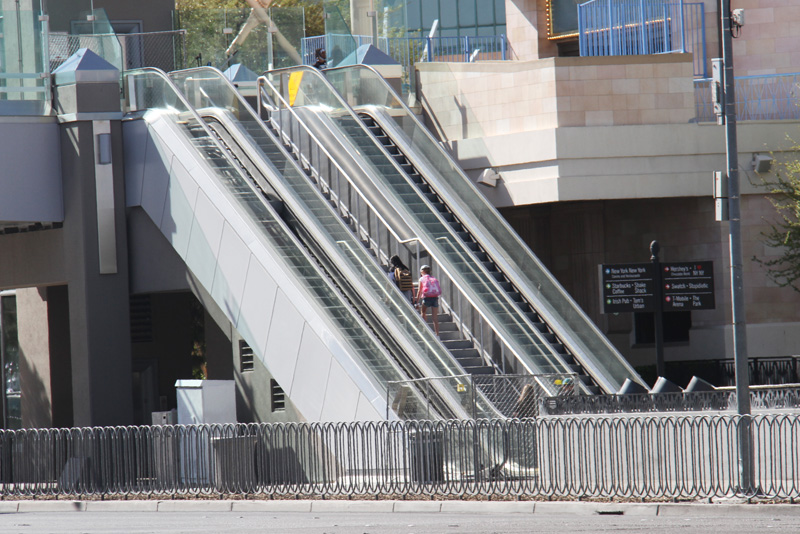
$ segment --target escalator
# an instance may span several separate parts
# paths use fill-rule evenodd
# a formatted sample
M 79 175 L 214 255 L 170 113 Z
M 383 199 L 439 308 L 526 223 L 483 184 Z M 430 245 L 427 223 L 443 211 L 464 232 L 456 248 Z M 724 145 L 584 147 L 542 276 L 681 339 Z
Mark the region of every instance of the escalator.
M 288 390 L 307 394 L 290 395 L 301 413 L 311 420 L 374 419 L 387 417 L 386 383 L 411 379 L 382 340 L 320 261 L 303 244 L 285 221 L 288 211 L 271 187 L 253 181 L 188 103 L 168 77 L 155 68 L 126 72 L 125 83 L 129 124 L 125 124 L 126 151 L 137 150 L 142 156 L 135 172 L 126 177 L 129 207 L 142 207 L 175 249 L 195 277 L 277 380 Z M 403 418 L 422 418 L 430 413 L 428 402 L 435 403 L 434 417 L 457 417 L 450 404 L 422 396 L 415 389 L 407 395 Z
M 377 248 L 359 240 L 359 233 L 353 232 L 354 214 L 344 220 L 330 207 L 332 191 L 310 181 L 273 135 L 221 73 L 215 69 L 201 68 L 170 73 L 171 77 L 189 100 L 199 105 L 196 110 L 242 170 L 259 190 L 266 191 L 283 202 L 282 219 L 330 277 L 347 300 L 412 380 L 433 376 L 440 377 L 427 391 L 425 396 L 443 415 L 456 418 L 475 417 L 486 418 L 498 415 L 491 404 L 479 395 L 472 397 L 474 406 L 464 407 L 464 393 L 457 390 L 464 373 L 447 349 L 424 323 L 405 297 L 388 280 L 387 273 L 379 266 Z
M 328 145 L 329 152 L 354 160 L 417 235 L 427 237 L 429 256 L 443 269 L 488 323 L 494 340 L 491 347 L 479 347 L 490 351 L 498 369 L 535 374 L 577 372 L 581 377 L 584 392 L 616 392 L 627 377 L 641 384 L 641 379 L 594 326 L 482 196 L 375 72 L 361 66 L 327 70 L 325 74 L 340 91 L 336 92 L 321 75 L 301 67 L 268 73 L 259 95 L 269 113 L 270 124 L 299 147 L 296 123 L 301 123 L 318 138 L 338 140 Z M 287 94 L 288 80 L 295 76 L 294 94 Z M 450 301 L 449 308 L 455 310 L 459 304 Z M 352 108 L 339 94 L 347 95 Z

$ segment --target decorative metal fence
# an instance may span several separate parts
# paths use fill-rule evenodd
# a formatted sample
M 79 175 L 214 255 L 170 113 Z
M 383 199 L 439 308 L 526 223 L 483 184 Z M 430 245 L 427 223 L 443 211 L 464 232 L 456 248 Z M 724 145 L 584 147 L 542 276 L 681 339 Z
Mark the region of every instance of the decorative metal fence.
M 800 120 L 800 73 L 735 77 L 736 115 L 738 121 L 753 120 Z M 711 87 L 711 78 L 695 79 L 695 92 L 696 114 L 697 122 L 712 122 L 716 120 L 713 110 Z
M 410 413 L 424 413 L 435 414 L 436 410 L 433 401 L 439 388 L 444 387 L 461 395 L 461 402 L 466 412 L 476 418 L 476 414 L 496 412 L 498 416 L 509 418 L 523 418 L 539 416 L 539 408 L 543 400 L 555 395 L 562 397 L 578 397 L 581 389 L 577 386 L 578 374 L 543 374 L 531 375 L 495 374 L 466 374 L 459 376 L 425 378 L 413 380 L 392 382 L 387 383 L 387 419 L 390 413 L 404 414 L 406 403 L 416 402 L 416 397 L 409 394 L 413 391 L 419 391 L 421 398 L 427 401 L 427 407 L 409 407 Z M 491 405 L 490 409 L 485 409 L 481 404 Z
M 707 76 L 704 3 L 666 2 L 659 0 L 592 0 L 578 6 L 579 42 L 581 56 L 606 56 L 652 54 L 680 52 L 691 52 L 694 56 L 695 76 Z
M 672 417 L 655 416 L 425 422 L 427 421 L 129 427 L 0 431 L 0 496 L 80 495 L 181 495 L 262 494 L 270 496 L 410 496 L 429 495 L 452 496 L 598 497 L 655 499 L 723 497 L 746 494 L 780 499 L 800 497 L 800 417 L 794 414 L 747 417 L 730 416 Z M 751 489 L 745 490 L 739 474 L 739 433 L 751 439 L 753 473 Z
M 322 48 L 326 50 L 328 61 L 328 67 L 336 67 L 345 58 L 363 44 L 372 44 L 407 68 L 420 61 L 438 61 L 463 62 L 489 60 L 505 60 L 507 47 L 505 36 L 465 36 L 422 38 L 393 38 L 379 37 L 376 43 L 372 36 L 356 35 L 329 34 L 302 39 L 301 54 L 305 65 L 314 65 L 316 50 Z

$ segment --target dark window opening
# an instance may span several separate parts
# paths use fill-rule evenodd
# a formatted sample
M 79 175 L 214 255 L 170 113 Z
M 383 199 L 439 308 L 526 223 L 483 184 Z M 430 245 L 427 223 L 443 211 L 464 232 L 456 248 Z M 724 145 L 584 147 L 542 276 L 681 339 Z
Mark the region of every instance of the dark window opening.
M 665 343 L 684 343 L 689 341 L 689 332 L 692 326 L 691 317 L 691 312 L 687 311 L 682 311 L 678 312 L 664 312 L 662 323 Z M 655 344 L 655 334 L 654 313 L 634 313 L 634 321 L 635 345 Z
M 573 39 L 565 39 L 557 41 L 557 48 L 559 57 L 580 57 L 580 51 L 579 42 L 577 38 Z

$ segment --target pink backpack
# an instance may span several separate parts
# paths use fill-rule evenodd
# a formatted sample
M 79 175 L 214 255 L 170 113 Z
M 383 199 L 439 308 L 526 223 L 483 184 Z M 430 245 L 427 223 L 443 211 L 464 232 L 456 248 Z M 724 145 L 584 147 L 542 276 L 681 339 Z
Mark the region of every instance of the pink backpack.
M 423 297 L 438 297 L 441 295 L 441 291 L 439 281 L 435 278 L 429 275 L 425 275 L 419 280 L 422 285 L 422 293 Z

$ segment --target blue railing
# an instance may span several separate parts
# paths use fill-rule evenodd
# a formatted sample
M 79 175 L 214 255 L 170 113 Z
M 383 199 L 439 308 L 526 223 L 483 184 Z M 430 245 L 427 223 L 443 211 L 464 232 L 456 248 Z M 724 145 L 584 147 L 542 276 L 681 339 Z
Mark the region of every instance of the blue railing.
M 315 51 L 320 48 L 325 48 L 328 59 L 328 67 L 335 67 L 346 57 L 363 44 L 372 44 L 392 57 L 402 65 L 408 67 L 419 61 L 434 61 L 467 62 L 474 60 L 505 60 L 507 48 L 505 35 L 493 36 L 474 36 L 419 38 L 412 37 L 404 38 L 391 38 L 379 37 L 376 44 L 371 36 L 357 35 L 325 34 L 327 35 L 302 39 L 301 52 L 304 64 L 311 65 L 315 62 Z
M 707 77 L 704 4 L 700 3 L 666 2 L 662 0 L 592 0 L 578 6 L 580 56 L 606 56 L 652 54 L 687 52 L 694 54 L 694 76 Z
M 800 73 L 735 77 L 736 115 L 738 121 L 755 120 L 800 120 Z M 694 80 L 695 92 L 696 116 L 698 122 L 712 122 L 716 120 L 713 110 L 710 78 Z

